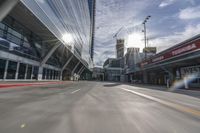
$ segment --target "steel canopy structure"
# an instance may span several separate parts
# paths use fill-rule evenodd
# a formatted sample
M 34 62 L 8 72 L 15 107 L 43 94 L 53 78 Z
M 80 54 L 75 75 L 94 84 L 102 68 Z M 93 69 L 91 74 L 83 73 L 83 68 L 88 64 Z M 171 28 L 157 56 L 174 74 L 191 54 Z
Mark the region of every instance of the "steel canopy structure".
M 28 9 L 32 11 L 32 12 L 59 40 L 75 54 L 78 58 L 82 58 L 86 61 L 90 68 L 92 64 L 92 61 L 90 55 L 90 31 L 91 21 L 88 0 L 35 0 L 22 0 L 22 3 L 25 4 Z M 72 41 L 68 42 L 66 42 L 64 38 L 68 34 L 68 38 L 72 38 Z
M 15 6 L 0 23 L 0 59 L 1 65 L 0 76 L 0 80 L 38 80 L 71 79 L 74 73 L 78 78 L 81 74 L 84 79 L 89 76 L 89 74 L 93 65 L 93 49 L 95 8 L 95 0 L 22 0 L 15 5 Z M 11 66 L 13 70 L 10 69 Z

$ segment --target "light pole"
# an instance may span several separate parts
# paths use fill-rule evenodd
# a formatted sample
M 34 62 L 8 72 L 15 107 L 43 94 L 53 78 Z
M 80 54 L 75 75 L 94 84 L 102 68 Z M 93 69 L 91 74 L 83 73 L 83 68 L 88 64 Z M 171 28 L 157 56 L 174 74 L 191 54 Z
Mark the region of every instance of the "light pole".
M 145 38 L 147 38 L 146 35 L 146 23 L 150 18 L 151 16 L 150 15 L 146 17 L 142 24 L 144 25 L 144 31 L 143 29 L 144 35 L 144 40 L 145 46 L 144 50 L 145 54 L 145 58 L 146 60 L 146 55 L 147 57 L 146 52 L 147 39 Z

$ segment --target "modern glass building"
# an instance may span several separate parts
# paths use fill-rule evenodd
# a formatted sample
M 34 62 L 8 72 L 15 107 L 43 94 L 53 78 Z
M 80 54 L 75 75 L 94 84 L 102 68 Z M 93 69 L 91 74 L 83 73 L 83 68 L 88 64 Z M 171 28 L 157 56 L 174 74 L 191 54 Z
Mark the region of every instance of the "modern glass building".
M 95 7 L 95 0 L 21 0 L 0 23 L 0 80 L 51 80 L 70 79 L 74 74 L 79 75 L 84 79 L 89 78 L 88 76 L 93 65 L 93 46 Z

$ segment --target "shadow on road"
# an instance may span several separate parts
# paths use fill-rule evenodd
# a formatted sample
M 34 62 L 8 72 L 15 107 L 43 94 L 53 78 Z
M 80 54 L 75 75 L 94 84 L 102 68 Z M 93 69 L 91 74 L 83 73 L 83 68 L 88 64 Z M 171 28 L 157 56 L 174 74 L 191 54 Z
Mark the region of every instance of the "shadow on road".
M 121 83 L 108 83 L 110 84 L 105 84 L 104 87 L 113 87 L 121 85 Z

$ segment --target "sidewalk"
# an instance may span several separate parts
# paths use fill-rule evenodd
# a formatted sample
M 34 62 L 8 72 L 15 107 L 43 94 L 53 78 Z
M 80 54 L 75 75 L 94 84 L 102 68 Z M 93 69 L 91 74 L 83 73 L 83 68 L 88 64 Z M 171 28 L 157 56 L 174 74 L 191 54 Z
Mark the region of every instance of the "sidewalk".
M 7 88 L 19 87 L 34 86 L 42 86 L 47 85 L 60 84 L 64 84 L 69 82 L 71 81 L 1 81 L 0 84 L 0 89 Z
M 197 88 L 193 89 L 195 88 L 183 89 L 173 89 L 173 90 L 169 88 L 168 88 L 165 86 L 156 85 L 144 84 L 127 84 L 129 85 L 138 87 L 142 87 L 150 89 L 158 90 L 162 91 L 166 91 L 170 92 L 183 94 L 195 97 L 200 98 L 200 88 Z

